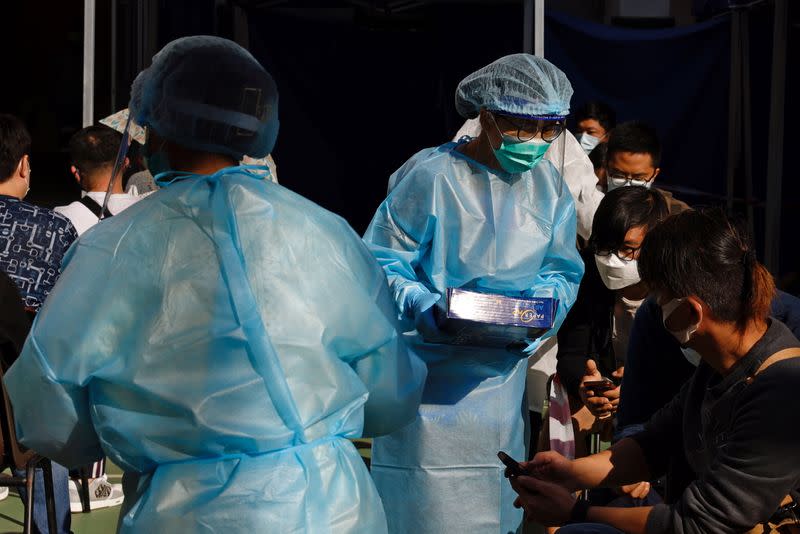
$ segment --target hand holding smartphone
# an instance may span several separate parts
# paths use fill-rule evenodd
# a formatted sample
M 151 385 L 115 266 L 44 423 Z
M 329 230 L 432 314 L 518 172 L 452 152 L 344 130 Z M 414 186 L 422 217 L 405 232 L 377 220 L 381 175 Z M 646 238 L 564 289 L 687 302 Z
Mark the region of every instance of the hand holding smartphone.
M 503 451 L 500 451 L 496 454 L 501 461 L 507 468 L 507 474 L 509 478 L 513 477 L 524 476 L 522 475 L 528 476 L 529 474 L 521 467 L 519 463 Z
M 583 383 L 584 389 L 593 391 L 596 394 L 600 394 L 606 391 L 614 389 L 619 386 L 614 381 L 608 378 L 604 377 L 600 380 L 594 381 L 587 381 Z

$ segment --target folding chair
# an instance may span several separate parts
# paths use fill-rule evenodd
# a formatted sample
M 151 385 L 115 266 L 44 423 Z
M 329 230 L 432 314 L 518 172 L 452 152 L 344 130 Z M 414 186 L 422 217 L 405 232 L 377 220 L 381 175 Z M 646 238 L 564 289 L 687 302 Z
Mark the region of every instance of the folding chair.
M 13 413 L 5 387 L 2 368 L 0 368 L 0 390 L 2 390 L 2 402 L 0 402 L 0 424 L 2 432 L 0 432 L 0 470 L 7 468 L 25 470 L 25 476 L 0 476 L 0 487 L 26 487 L 25 510 L 23 525 L 24 534 L 32 533 L 33 517 L 33 501 L 35 474 L 35 468 L 40 467 L 43 472 L 48 529 L 50 534 L 56 534 L 56 518 L 51 461 L 20 445 L 16 438 Z

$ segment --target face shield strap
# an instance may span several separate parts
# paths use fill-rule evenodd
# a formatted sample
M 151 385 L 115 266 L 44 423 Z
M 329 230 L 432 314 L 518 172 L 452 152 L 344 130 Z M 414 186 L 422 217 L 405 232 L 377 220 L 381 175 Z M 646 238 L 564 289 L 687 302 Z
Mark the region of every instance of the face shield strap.
M 560 135 L 556 139 L 551 142 L 551 148 L 554 152 L 555 157 L 552 161 L 558 162 L 558 165 L 554 165 L 557 171 L 555 181 L 556 179 L 555 190 L 559 198 L 564 192 L 565 153 L 566 139 L 566 134 L 563 130 Z
M 203 103 L 186 101 L 186 100 L 177 99 L 169 101 L 169 106 L 179 112 L 199 119 L 203 119 L 232 126 L 248 132 L 259 132 L 263 128 L 263 124 L 257 117 L 236 111 L 223 109 Z
M 547 121 L 566 120 L 567 115 L 557 114 L 553 114 L 535 115 L 515 113 L 500 109 L 486 108 L 493 114 L 498 114 L 521 119 L 530 120 L 543 120 Z
M 108 211 L 108 202 L 115 183 L 123 169 L 125 160 L 131 143 L 131 131 L 132 119 L 129 113 L 122 136 L 121 142 L 113 168 L 111 177 L 103 202 L 99 219 L 102 220 Z

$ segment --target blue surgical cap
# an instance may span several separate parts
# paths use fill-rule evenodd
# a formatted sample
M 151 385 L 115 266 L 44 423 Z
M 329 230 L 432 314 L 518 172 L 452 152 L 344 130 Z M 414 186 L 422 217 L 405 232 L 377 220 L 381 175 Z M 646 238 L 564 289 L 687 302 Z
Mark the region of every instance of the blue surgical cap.
M 191 36 L 172 41 L 154 56 L 152 64 L 135 78 L 131 90 L 130 112 L 134 122 L 153 129 L 159 136 L 188 148 L 209 152 L 227 154 L 238 160 L 245 154 L 259 159 L 272 152 L 277 136 L 279 123 L 277 112 L 278 94 L 276 84 L 270 75 L 247 50 L 229 40 L 212 36 Z
M 505 56 L 482 68 L 463 79 L 456 89 L 456 109 L 461 116 L 470 119 L 477 116 L 481 108 L 527 118 L 546 116 L 566 116 L 569 112 L 569 105 L 573 90 L 569 81 L 563 72 L 547 60 L 528 54 L 520 53 Z

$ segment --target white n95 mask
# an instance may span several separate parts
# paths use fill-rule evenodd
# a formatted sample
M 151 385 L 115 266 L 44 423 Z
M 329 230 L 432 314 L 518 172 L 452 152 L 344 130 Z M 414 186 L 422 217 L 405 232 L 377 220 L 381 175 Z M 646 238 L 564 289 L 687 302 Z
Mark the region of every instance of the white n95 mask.
M 616 254 L 610 254 L 608 255 L 595 255 L 595 261 L 601 278 L 608 289 L 615 290 L 634 285 L 640 281 L 638 270 L 638 264 L 637 260 L 632 260 L 628 261 L 620 259 Z
M 682 304 L 688 300 L 684 296 L 684 298 L 673 299 L 661 306 L 664 326 L 678 341 L 682 346 L 686 345 L 698 328 L 700 321 L 678 331 L 672 331 L 666 326 L 666 322 L 675 310 Z

